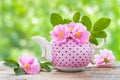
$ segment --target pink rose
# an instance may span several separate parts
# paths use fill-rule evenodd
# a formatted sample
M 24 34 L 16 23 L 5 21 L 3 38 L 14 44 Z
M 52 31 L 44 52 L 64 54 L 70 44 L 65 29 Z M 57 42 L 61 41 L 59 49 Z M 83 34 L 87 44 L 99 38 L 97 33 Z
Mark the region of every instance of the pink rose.
M 26 54 L 21 57 L 19 57 L 18 61 L 21 67 L 22 68 L 23 68 L 26 73 L 31 74 L 35 74 L 39 72 L 40 70 L 40 66 L 38 62 L 37 58 L 36 58 L 31 55 Z
M 95 57 L 96 66 L 97 65 L 101 67 L 111 67 L 113 63 L 115 60 L 115 58 L 111 50 L 103 49 L 105 50 L 100 50 L 100 54 L 97 54 L 93 57 Z
M 68 28 L 67 26 L 69 25 L 65 24 L 63 25 L 59 25 L 55 26 L 53 30 L 50 32 L 52 36 L 53 39 L 59 43 L 65 43 L 66 42 L 68 37 L 69 37 L 69 33 Z
M 89 41 L 90 33 L 90 32 L 86 30 L 86 28 L 83 24 L 79 23 L 76 23 L 76 24 L 73 28 L 71 32 L 72 32 L 72 35 L 71 35 L 73 39 L 77 42 L 81 44 L 83 44 Z

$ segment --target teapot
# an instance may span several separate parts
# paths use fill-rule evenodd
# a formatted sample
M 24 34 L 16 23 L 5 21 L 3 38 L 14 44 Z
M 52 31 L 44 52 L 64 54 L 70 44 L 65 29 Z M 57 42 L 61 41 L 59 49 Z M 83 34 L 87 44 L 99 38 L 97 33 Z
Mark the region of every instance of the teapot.
M 56 68 L 59 70 L 64 71 L 78 71 L 83 70 L 87 67 L 89 63 L 93 63 L 93 57 L 95 53 L 105 45 L 106 41 L 106 39 L 103 39 L 103 40 L 99 46 L 96 46 L 90 42 L 86 42 L 86 43 L 82 45 L 80 44 L 78 44 L 72 40 L 67 41 L 65 44 L 58 44 L 53 40 L 50 42 L 45 38 L 41 36 L 35 36 L 31 38 L 33 39 L 32 40 L 36 41 L 41 47 L 42 52 L 42 56 L 41 57 L 45 58 L 52 63 L 55 67 Z

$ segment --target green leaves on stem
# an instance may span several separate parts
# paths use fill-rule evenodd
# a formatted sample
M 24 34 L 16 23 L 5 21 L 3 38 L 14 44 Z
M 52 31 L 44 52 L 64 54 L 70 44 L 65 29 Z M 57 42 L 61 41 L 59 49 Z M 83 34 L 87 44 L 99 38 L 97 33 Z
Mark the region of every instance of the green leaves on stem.
M 45 71 L 51 72 L 51 66 L 54 66 L 49 62 L 42 62 L 44 63 L 40 63 L 41 68 L 47 70 Z
M 19 64 L 15 61 L 11 59 L 4 59 L 5 62 L 3 63 L 4 65 L 13 69 L 15 70 L 13 71 L 17 74 L 15 75 L 21 75 L 25 74 L 24 70 L 21 68 L 20 68 Z
M 98 21 L 97 20 L 93 26 L 93 31 L 92 29 L 91 34 L 90 41 L 95 44 L 98 45 L 97 39 L 95 38 L 106 38 L 107 36 L 106 32 L 103 30 L 105 29 L 109 26 L 110 22 L 110 19 L 108 18 L 100 18 Z
M 68 19 L 63 19 L 60 15 L 56 13 L 52 13 L 50 19 L 51 24 L 54 26 L 61 24 L 64 24 L 72 22 L 72 20 Z M 76 12 L 73 16 L 73 21 L 75 22 L 79 22 L 80 18 L 80 12 Z
M 89 40 L 90 42 L 96 44 L 94 45 L 98 45 L 97 37 L 98 38 L 106 38 L 107 36 L 106 32 L 103 30 L 105 29 L 109 26 L 110 22 L 110 19 L 108 18 L 101 18 L 97 21 L 95 23 L 93 26 L 93 27 L 92 29 L 92 24 L 90 19 L 88 18 L 90 17 L 84 16 L 83 16 L 81 20 L 81 24 L 82 22 L 87 28 L 87 30 L 91 32 L 91 35 Z

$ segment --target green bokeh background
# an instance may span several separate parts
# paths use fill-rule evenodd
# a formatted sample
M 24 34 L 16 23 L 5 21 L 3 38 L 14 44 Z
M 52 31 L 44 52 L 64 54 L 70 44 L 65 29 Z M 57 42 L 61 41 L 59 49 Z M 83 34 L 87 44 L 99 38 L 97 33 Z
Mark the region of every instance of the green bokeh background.
M 40 59 L 41 54 L 41 50 L 38 44 L 31 40 L 31 37 L 34 36 L 38 35 L 46 37 L 50 42 L 51 38 L 49 33 L 53 28 L 53 27 L 50 23 L 50 17 L 51 13 L 55 12 L 60 14 L 65 18 L 69 18 L 71 19 L 74 12 L 78 11 L 82 13 L 80 14 L 83 15 L 89 16 L 93 23 L 95 23 L 95 21 L 102 17 L 106 17 L 111 18 L 111 22 L 110 26 L 106 29 L 108 35 L 107 39 L 107 43 L 105 47 L 112 50 L 117 60 L 120 60 L 120 0 L 0 0 L 0 60 L 2 60 L 4 58 L 8 58 L 17 59 L 18 57 L 19 56 L 25 53 L 27 53 L 32 54 L 36 56 Z

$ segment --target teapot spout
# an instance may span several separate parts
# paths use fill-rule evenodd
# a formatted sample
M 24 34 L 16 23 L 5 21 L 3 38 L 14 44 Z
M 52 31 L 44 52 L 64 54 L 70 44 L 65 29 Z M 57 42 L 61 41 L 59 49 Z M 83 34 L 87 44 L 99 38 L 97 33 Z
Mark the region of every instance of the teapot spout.
M 43 37 L 39 36 L 34 36 L 36 37 L 32 37 L 32 40 L 36 41 L 40 46 L 42 51 L 42 56 L 41 57 L 45 58 L 49 61 L 51 62 L 52 60 L 52 49 L 51 45 L 47 39 Z

